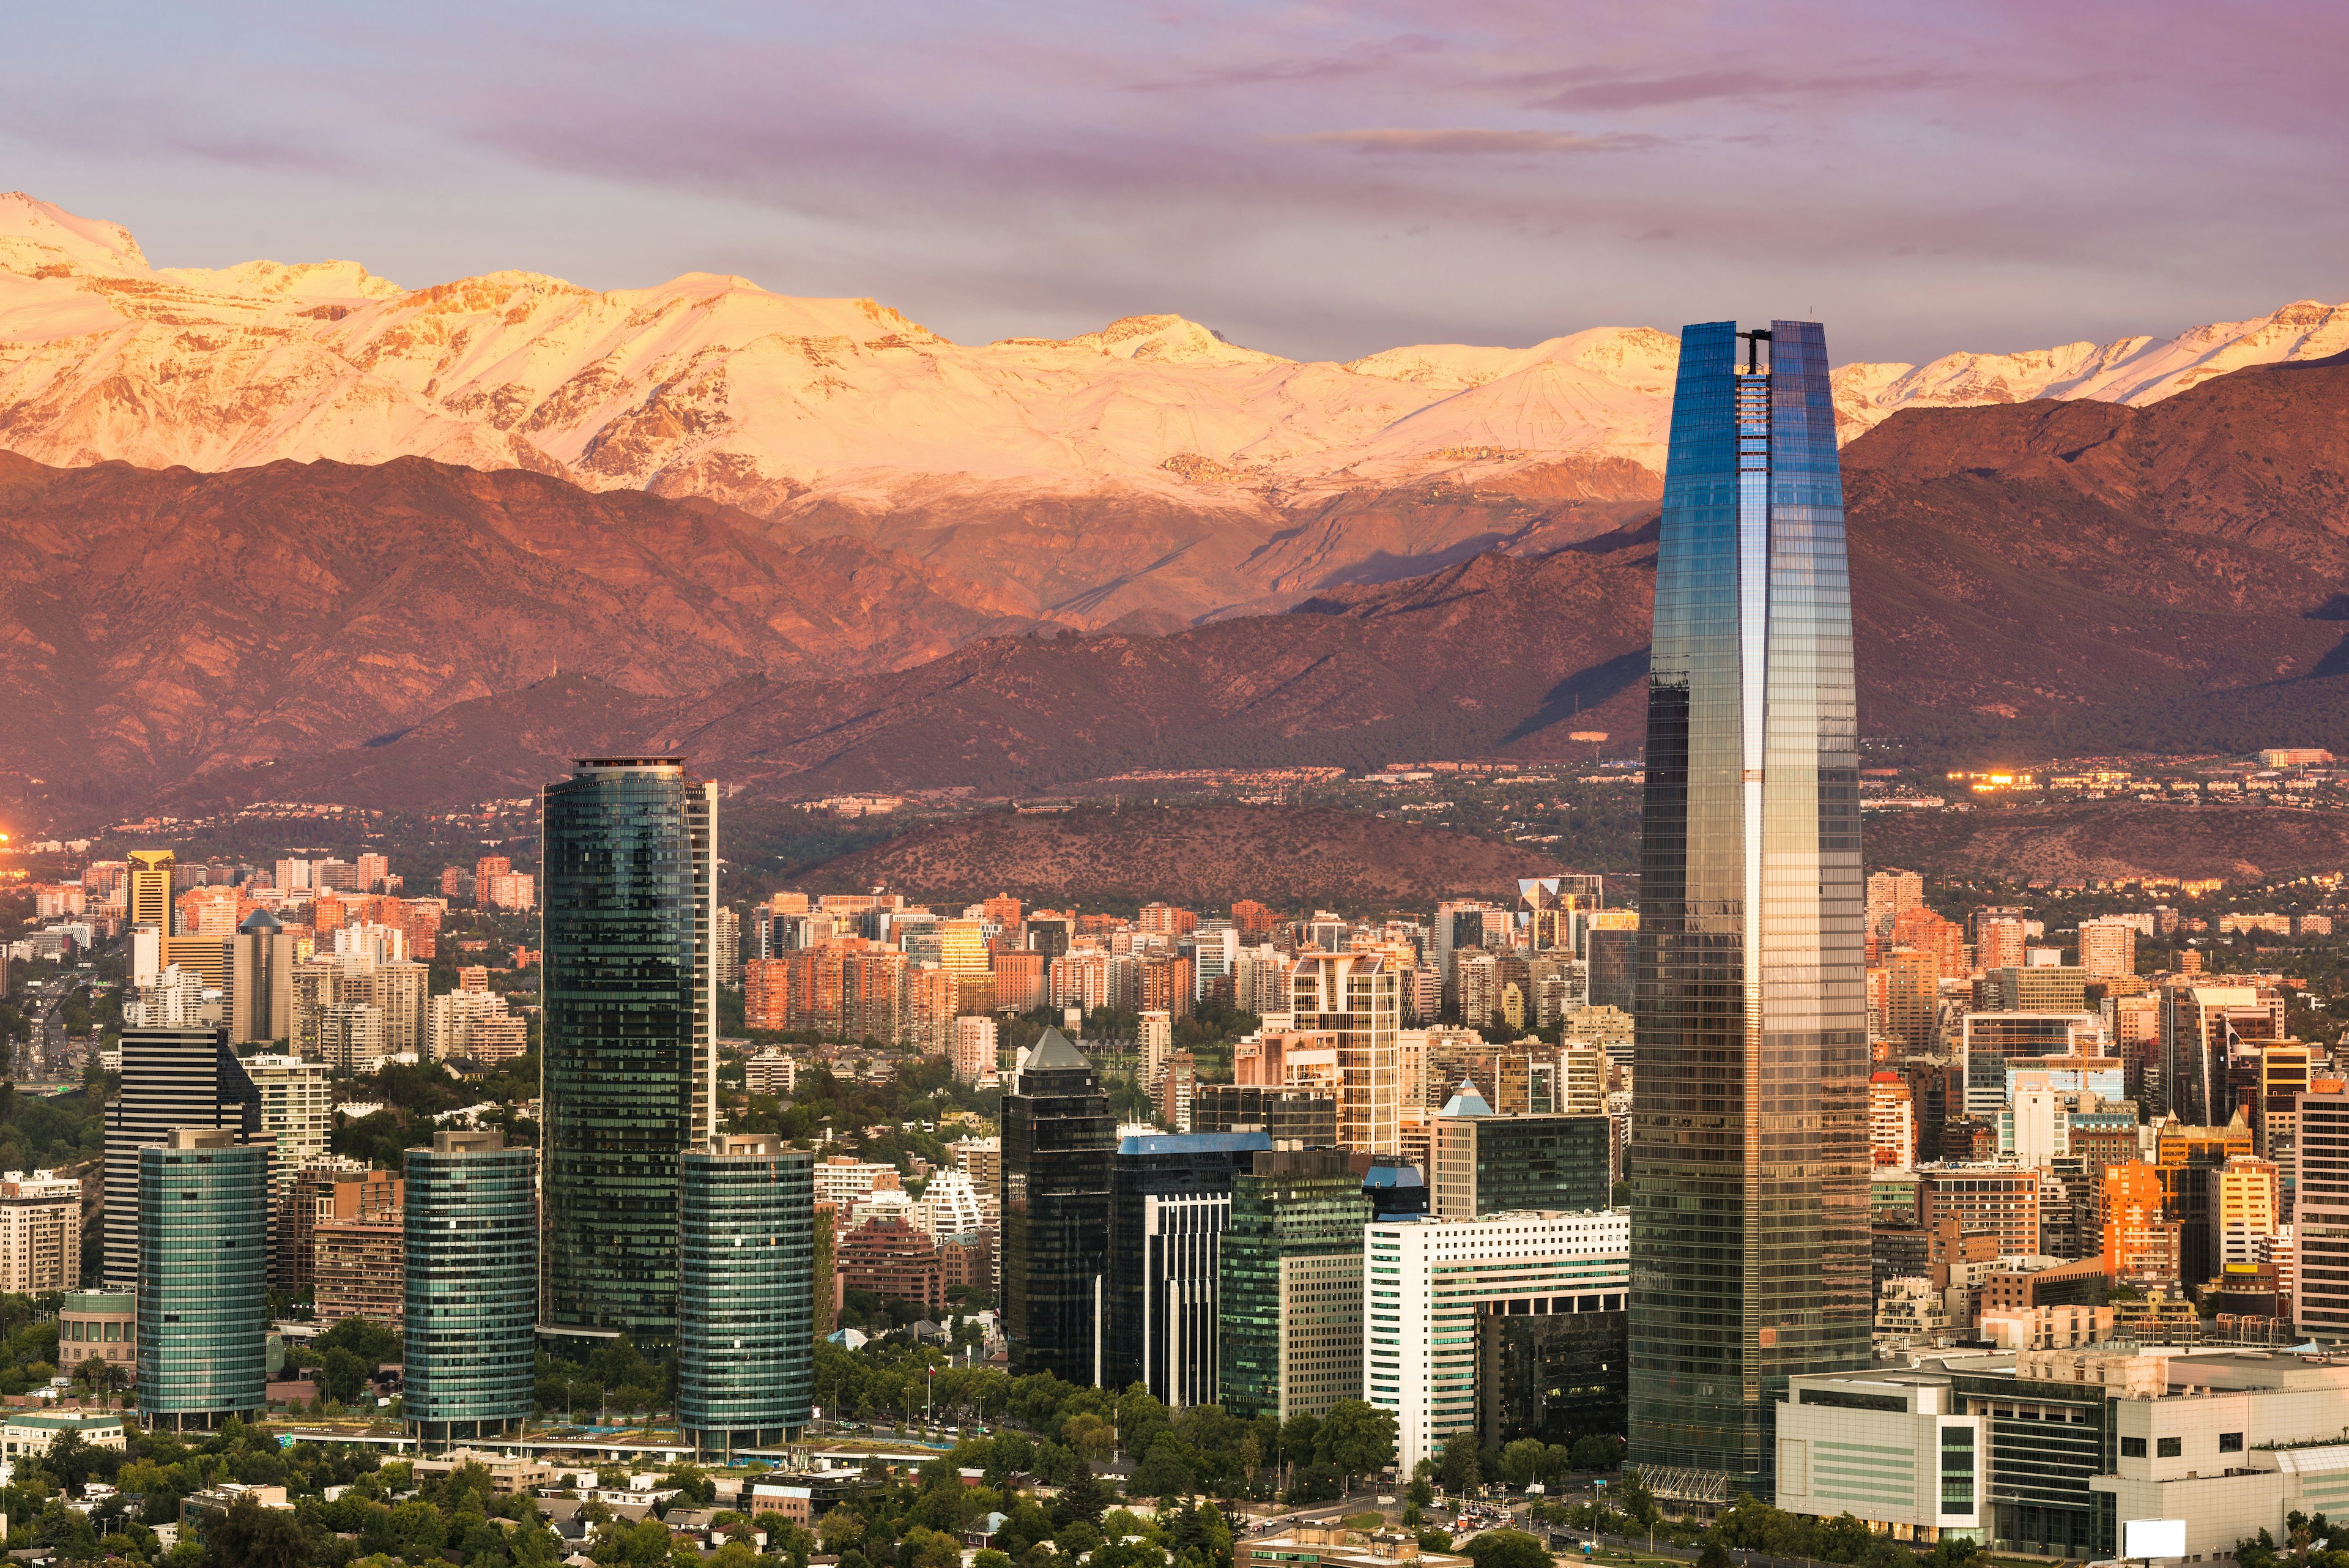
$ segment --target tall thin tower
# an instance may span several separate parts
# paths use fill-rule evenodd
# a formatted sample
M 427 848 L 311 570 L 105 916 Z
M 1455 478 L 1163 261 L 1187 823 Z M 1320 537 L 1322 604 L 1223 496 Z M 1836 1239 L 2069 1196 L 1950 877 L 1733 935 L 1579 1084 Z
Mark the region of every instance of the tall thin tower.
M 1867 1077 L 1862 879 L 1848 566 L 1827 361 L 1817 323 L 1781 321 L 1746 334 L 1727 321 L 1689 327 L 1682 337 L 1663 500 L 1651 659 L 1637 982 L 1630 1456 L 1660 1492 L 1700 1500 L 1775 1493 L 1775 1406 L 1793 1375 L 1860 1367 L 1869 1361 Z
M 571 779 L 545 786 L 543 816 L 543 1034 L 541 1052 L 543 1137 L 540 1321 L 543 1332 L 577 1334 L 588 1347 L 614 1330 L 630 1334 L 641 1347 L 667 1347 L 677 1334 L 681 1156 L 709 1142 L 714 1114 L 713 929 L 716 831 L 715 785 L 688 776 L 681 757 L 580 759 Z

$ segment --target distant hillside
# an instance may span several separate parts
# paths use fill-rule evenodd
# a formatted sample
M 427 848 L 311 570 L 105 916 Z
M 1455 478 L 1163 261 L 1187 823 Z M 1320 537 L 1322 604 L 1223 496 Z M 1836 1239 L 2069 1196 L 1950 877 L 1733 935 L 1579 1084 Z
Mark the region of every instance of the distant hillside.
M 2158 876 L 2249 882 L 2349 867 L 2349 815 L 2275 807 L 2150 805 L 2109 801 L 1956 813 L 1870 813 L 1863 830 L 1863 848 L 1870 866 L 1897 866 L 1957 877 L 2002 876 L 2020 879 Z
M 1562 868 L 1546 854 L 1365 814 L 1324 809 L 1224 806 L 1127 807 L 1045 815 L 995 812 L 923 828 L 797 875 L 796 885 L 816 891 L 866 890 L 877 885 L 924 900 L 956 905 L 1007 891 L 1033 902 L 1130 905 L 1158 898 L 1203 909 L 1223 909 L 1247 897 L 1284 909 L 1325 904 L 1350 910 L 1426 909 L 1445 897 L 1499 896 L 1522 877 L 1552 874 Z

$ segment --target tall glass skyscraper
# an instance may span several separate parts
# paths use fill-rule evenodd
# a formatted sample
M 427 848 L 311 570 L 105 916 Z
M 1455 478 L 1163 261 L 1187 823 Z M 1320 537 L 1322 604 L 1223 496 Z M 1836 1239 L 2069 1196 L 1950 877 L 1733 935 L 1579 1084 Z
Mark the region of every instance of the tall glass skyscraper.
M 1870 1352 L 1862 871 L 1848 569 L 1828 367 L 1819 325 L 1779 320 L 1762 332 L 1715 322 L 1685 329 L 1673 404 L 1658 561 L 1646 765 L 1632 1142 L 1631 1458 L 1660 1493 L 1725 1501 L 1742 1490 L 1770 1499 L 1777 1466 L 1772 1413 L 1791 1376 L 1867 1366 Z
M 271 1149 L 243 1143 L 233 1129 L 174 1128 L 138 1151 L 137 1221 L 138 1408 L 151 1426 L 213 1428 L 233 1416 L 257 1415 L 264 1403 L 269 1297 L 268 1222 L 271 1200 Z
M 1106 1357 L 1106 1276 L 1116 1125 L 1092 1064 L 1057 1030 L 1047 1028 L 1001 1101 L 1001 1300 L 1013 1374 L 1049 1372 L 1082 1387 L 1100 1385 Z
M 667 1348 L 677 1332 L 678 1163 L 687 1148 L 706 1146 L 714 1127 L 716 784 L 688 777 L 682 758 L 582 759 L 570 780 L 545 787 L 543 818 L 544 1024 L 541 1063 L 544 1145 L 541 1322 L 552 1333 L 625 1332 L 642 1348 Z

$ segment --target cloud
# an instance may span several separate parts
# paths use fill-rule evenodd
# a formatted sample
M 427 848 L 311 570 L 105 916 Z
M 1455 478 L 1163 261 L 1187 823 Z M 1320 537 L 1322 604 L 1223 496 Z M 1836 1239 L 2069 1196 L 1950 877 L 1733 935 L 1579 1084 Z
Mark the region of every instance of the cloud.
M 1147 93 L 1271 84 L 1328 81 L 1358 77 L 1380 71 L 1409 57 L 1438 53 L 1445 47 L 1444 40 L 1423 34 L 1407 34 L 1378 43 L 1359 45 L 1336 53 L 1269 59 L 1252 64 L 1212 67 L 1174 78 L 1136 82 L 1132 90 Z
M 1264 138 L 1274 142 L 1318 144 L 1348 147 L 1360 151 L 1457 156 L 1632 152 L 1664 145 L 1665 138 L 1644 133 L 1587 135 L 1572 132 L 1529 130 L 1476 129 L 1371 128 L 1356 130 L 1280 134 Z
M 1762 68 L 1739 67 L 1649 77 L 1594 75 L 1532 105 L 1540 109 L 1617 110 L 1682 106 L 1704 102 L 1835 99 L 1897 95 L 1958 86 L 1969 78 L 1964 73 L 1915 67 L 1893 69 L 1872 67 L 1838 72 L 1805 74 L 1775 73 Z

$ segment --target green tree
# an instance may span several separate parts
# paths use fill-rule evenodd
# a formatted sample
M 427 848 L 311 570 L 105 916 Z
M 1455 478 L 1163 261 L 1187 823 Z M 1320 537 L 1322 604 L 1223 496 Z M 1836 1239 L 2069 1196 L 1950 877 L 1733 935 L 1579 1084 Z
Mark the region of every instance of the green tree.
M 1703 1542 L 1696 1568 L 1733 1568 L 1732 1558 L 1722 1542 L 1709 1533 Z
M 1487 1531 L 1472 1538 L 1461 1550 L 1480 1568 L 1553 1568 L 1550 1552 L 1537 1538 L 1525 1532 L 1512 1530 Z
M 340 1345 L 326 1350 L 319 1373 L 323 1393 L 330 1399 L 347 1405 L 361 1396 L 367 1385 L 368 1366 L 359 1355 Z
M 1381 1470 L 1394 1461 L 1397 1425 L 1395 1417 L 1358 1399 L 1341 1399 L 1334 1404 L 1324 1417 L 1315 1440 L 1316 1459 L 1337 1469 L 1350 1486 L 1351 1478 Z
M 1126 1490 L 1131 1497 L 1187 1497 L 1198 1490 L 1195 1474 L 1182 1442 L 1171 1433 L 1160 1433 L 1146 1456 L 1129 1477 Z
M 238 1497 L 223 1515 L 206 1529 L 202 1562 L 206 1568 L 306 1568 L 311 1560 L 308 1541 L 292 1511 L 279 1509 L 263 1509 L 250 1494 Z

